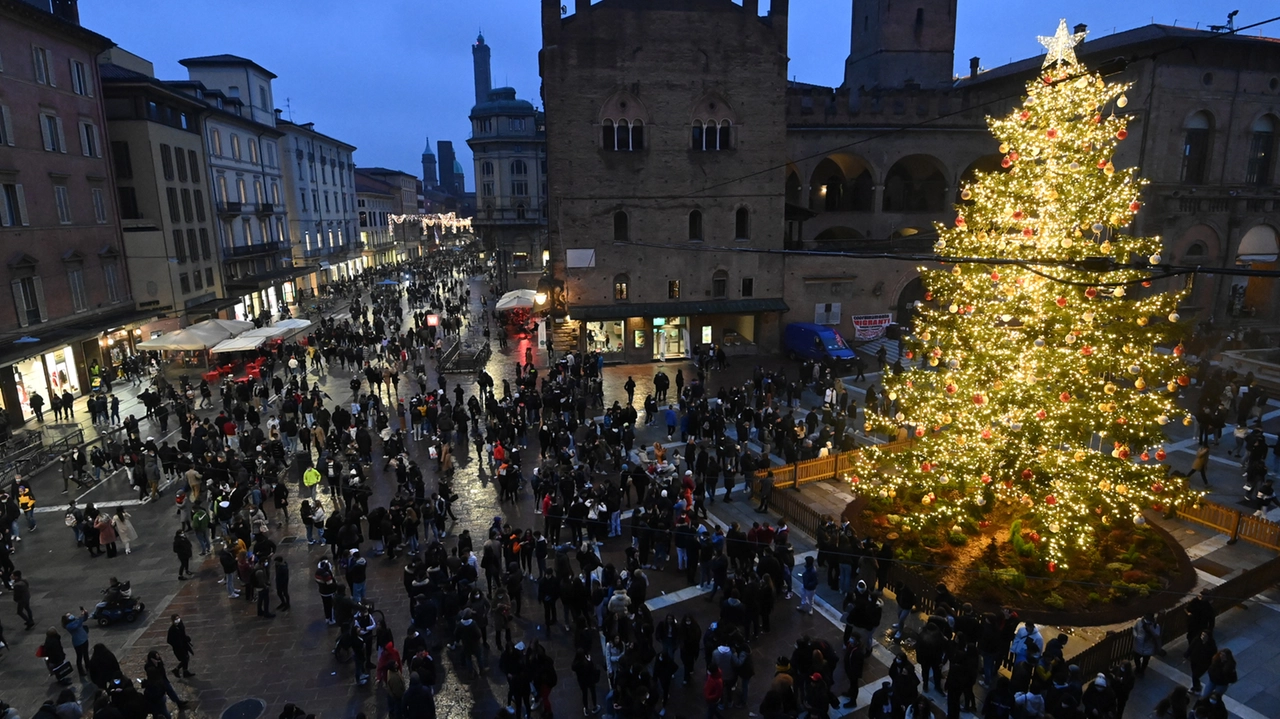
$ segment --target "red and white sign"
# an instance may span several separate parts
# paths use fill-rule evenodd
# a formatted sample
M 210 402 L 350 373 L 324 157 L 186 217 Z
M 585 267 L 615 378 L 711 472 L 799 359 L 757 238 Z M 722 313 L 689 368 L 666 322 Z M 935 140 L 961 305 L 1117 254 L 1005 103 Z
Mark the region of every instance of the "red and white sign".
M 877 339 L 884 336 L 886 329 L 892 322 L 892 314 L 878 314 L 872 315 L 851 316 L 851 321 L 854 327 L 856 340 L 863 341 Z
M 439 326 L 439 316 L 435 314 L 428 314 L 426 317 L 427 326 L 434 327 Z

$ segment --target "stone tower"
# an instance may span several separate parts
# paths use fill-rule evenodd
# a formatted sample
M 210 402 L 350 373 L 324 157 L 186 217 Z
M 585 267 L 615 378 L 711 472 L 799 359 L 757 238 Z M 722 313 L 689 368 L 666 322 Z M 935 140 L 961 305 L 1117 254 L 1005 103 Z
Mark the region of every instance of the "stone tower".
M 421 158 L 423 169 L 423 183 L 424 189 L 433 189 L 438 187 L 437 170 L 437 162 L 436 157 L 432 150 L 428 136 L 426 142 L 426 146 L 422 154 Z
M 490 48 L 485 42 L 483 35 L 479 34 L 472 50 L 473 58 L 475 93 L 475 104 L 478 105 L 487 101 L 489 92 L 492 88 L 491 73 Z
M 952 84 L 957 0 L 853 0 L 850 52 L 845 69 L 844 86 L 851 89 L 896 88 L 913 83 L 923 88 L 934 88 Z

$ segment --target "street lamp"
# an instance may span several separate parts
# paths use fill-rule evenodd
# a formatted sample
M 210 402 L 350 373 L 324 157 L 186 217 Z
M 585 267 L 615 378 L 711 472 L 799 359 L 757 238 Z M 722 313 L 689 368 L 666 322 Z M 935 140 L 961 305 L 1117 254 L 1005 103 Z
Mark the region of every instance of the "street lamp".
M 534 296 L 535 306 L 541 310 L 545 309 L 553 290 L 553 281 L 548 272 L 544 272 L 539 279 Z

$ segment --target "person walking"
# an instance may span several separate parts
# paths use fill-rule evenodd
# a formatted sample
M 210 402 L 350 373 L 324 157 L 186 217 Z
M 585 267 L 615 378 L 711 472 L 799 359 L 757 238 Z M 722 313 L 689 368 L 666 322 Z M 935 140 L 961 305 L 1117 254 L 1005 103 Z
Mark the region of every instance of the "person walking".
M 283 556 L 276 556 L 274 560 L 275 562 L 275 576 L 274 574 L 276 592 L 279 602 L 276 610 L 289 610 L 291 607 L 291 601 L 289 591 L 289 566 L 286 560 Z
M 17 615 L 24 620 L 26 630 L 30 630 L 35 624 L 30 606 L 31 594 L 30 586 L 20 570 L 15 570 L 11 576 L 11 589 L 16 608 Z
M 759 506 L 755 509 L 756 513 L 764 513 L 768 511 L 774 488 L 775 479 L 772 471 L 767 473 L 766 477 L 761 480 L 759 488 L 759 497 L 760 501 Z
M 174 614 L 171 618 L 171 624 L 167 631 L 166 642 L 172 649 L 178 663 L 172 672 L 176 677 L 180 675 L 186 679 L 196 675 L 189 670 L 189 662 L 194 653 L 194 646 L 186 631 L 180 615 Z
M 1149 613 L 1138 620 L 1133 629 L 1133 646 L 1135 673 L 1138 678 L 1143 676 L 1152 656 L 1159 652 L 1161 643 L 1161 628 L 1154 615 Z
M 126 555 L 131 554 L 131 543 L 137 540 L 138 535 L 136 529 L 131 521 L 131 515 L 126 512 L 123 506 L 118 506 L 114 515 L 111 520 L 113 526 L 119 538 L 119 540 L 123 542 Z
M 805 561 L 805 566 L 802 571 L 801 584 L 801 602 L 796 611 L 807 611 L 809 615 L 813 615 L 814 600 L 819 579 L 814 556 L 806 556 Z
M 193 576 L 189 568 L 189 563 L 193 553 L 193 545 L 182 530 L 180 529 L 175 531 L 172 547 L 172 550 L 177 557 L 179 562 L 179 567 L 178 580 L 186 580 Z
M 1199 472 L 1205 486 L 1209 486 L 1209 481 L 1207 477 L 1207 468 L 1210 456 L 1210 449 L 1207 443 L 1202 443 L 1197 451 L 1192 463 L 1190 472 L 1188 474 L 1188 480 L 1196 473 Z

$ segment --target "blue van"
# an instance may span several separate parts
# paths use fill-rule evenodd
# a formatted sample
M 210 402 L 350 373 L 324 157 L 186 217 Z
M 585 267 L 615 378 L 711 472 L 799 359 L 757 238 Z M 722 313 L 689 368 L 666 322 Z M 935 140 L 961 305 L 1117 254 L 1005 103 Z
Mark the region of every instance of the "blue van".
M 851 364 L 856 358 L 854 351 L 848 347 L 841 335 L 832 327 L 811 323 L 793 323 L 786 326 L 784 333 L 784 350 L 791 359 L 803 358 L 838 366 Z

